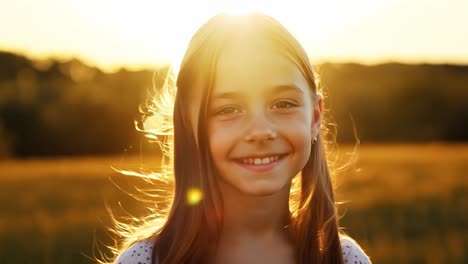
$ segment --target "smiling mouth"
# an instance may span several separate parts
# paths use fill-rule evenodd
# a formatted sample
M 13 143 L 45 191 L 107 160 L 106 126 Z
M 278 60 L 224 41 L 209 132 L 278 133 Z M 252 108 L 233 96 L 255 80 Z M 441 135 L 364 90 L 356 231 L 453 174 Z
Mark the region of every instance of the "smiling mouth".
M 275 155 L 263 157 L 249 157 L 237 159 L 235 160 L 237 164 L 247 170 L 259 173 L 263 173 L 271 171 L 279 165 L 280 163 L 288 154 L 284 154 L 280 155 Z
M 288 154 L 282 154 L 280 155 L 274 155 L 263 157 L 248 157 L 244 158 L 236 159 L 237 162 L 246 165 L 266 165 L 277 162 L 278 161 L 285 157 Z
M 261 158 L 245 158 L 240 160 L 241 163 L 252 165 L 262 165 L 271 163 L 278 160 L 280 156 L 278 155 L 274 156 L 273 156 Z

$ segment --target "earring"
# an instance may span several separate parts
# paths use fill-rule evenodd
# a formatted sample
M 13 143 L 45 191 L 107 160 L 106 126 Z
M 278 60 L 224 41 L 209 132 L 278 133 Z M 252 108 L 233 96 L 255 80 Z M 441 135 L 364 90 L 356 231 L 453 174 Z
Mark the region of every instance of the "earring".
M 317 138 L 317 134 L 313 140 L 313 144 L 316 144 L 318 139 Z

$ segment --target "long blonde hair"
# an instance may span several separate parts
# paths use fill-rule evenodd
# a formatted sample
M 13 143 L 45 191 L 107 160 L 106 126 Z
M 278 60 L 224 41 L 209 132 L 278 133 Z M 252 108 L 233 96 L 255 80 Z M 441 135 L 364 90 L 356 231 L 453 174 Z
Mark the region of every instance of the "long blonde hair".
M 163 151 L 162 170 L 152 175 L 156 191 L 154 196 L 160 201 L 159 206 L 152 208 L 149 215 L 141 219 L 135 219 L 129 224 L 116 221 L 115 232 L 121 239 L 113 249 L 115 257 L 136 242 L 146 239 L 154 240 L 153 264 L 157 254 L 160 263 L 204 263 L 214 254 L 222 227 L 223 211 L 223 197 L 216 183 L 212 160 L 209 153 L 206 117 L 217 61 L 227 43 L 242 35 L 242 28 L 247 27 L 263 37 L 296 64 L 306 79 L 315 98 L 318 93 L 317 77 L 314 73 L 306 53 L 299 43 L 279 22 L 267 15 L 255 13 L 244 16 L 217 15 L 204 24 L 194 35 L 183 58 L 176 82 L 169 77 L 154 99 L 147 112 L 147 118 L 153 122 L 152 128 L 144 130 L 152 138 L 159 143 Z M 323 124 L 317 141 L 312 147 L 309 160 L 298 177 L 293 180 L 290 198 L 290 222 L 289 227 L 295 248 L 295 257 L 297 263 L 343 263 L 336 210 L 329 166 L 326 155 L 327 142 L 324 136 L 328 129 Z M 190 121 L 194 84 L 199 81 L 203 83 L 196 87 L 203 87 L 196 131 Z M 188 193 L 195 189 L 203 193 L 203 199 L 196 205 L 188 204 L 186 198 Z

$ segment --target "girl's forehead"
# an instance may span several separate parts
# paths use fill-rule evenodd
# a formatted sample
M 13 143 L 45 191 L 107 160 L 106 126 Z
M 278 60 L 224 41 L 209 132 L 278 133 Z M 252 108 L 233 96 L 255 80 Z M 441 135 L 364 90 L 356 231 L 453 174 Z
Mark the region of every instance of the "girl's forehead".
M 263 39 L 255 37 L 251 39 L 241 39 L 229 44 L 225 48 L 220 56 L 216 66 L 215 81 L 213 89 L 213 93 L 220 93 L 234 91 L 239 91 L 254 92 L 262 88 L 294 84 L 303 89 L 307 89 L 307 82 L 299 67 L 297 62 L 293 59 L 292 52 L 285 49 Z

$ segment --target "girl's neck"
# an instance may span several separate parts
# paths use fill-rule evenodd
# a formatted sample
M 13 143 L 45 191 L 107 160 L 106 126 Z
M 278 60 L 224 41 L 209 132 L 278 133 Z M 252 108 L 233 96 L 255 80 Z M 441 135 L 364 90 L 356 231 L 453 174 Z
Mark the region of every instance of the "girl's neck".
M 224 217 L 222 237 L 240 241 L 244 237 L 256 237 L 260 239 L 265 238 L 278 237 L 278 235 L 282 237 L 286 234 L 286 230 L 289 220 L 289 197 L 290 185 L 285 186 L 283 189 L 276 193 L 268 196 L 257 196 L 245 194 L 225 183 L 220 183 L 221 188 L 224 200 Z
M 255 196 L 245 194 L 225 183 L 220 183 L 222 193 L 224 200 L 224 213 L 223 228 L 217 246 L 216 252 L 210 262 L 227 264 L 236 263 L 294 263 L 294 249 L 286 228 L 289 221 L 289 194 L 290 186 L 285 186 L 284 189 L 272 195 L 266 196 Z

